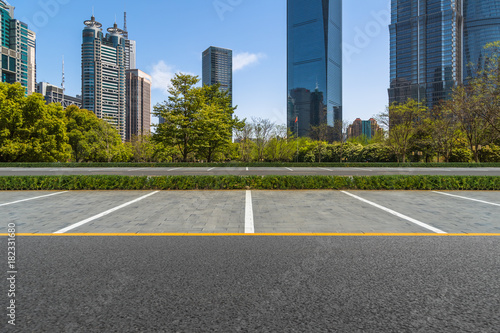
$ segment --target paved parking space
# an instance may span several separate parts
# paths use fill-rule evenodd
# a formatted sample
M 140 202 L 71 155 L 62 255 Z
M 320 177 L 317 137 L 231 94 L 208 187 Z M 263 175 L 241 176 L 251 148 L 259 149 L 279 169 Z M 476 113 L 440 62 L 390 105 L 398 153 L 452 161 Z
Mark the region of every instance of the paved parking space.
M 4 228 L 11 222 L 16 224 L 18 233 L 141 233 L 163 233 L 242 234 L 249 230 L 259 233 L 431 233 L 435 232 L 454 233 L 477 233 L 500 234 L 500 192 L 442 192 L 454 196 L 428 191 L 201 191 L 95 191 L 45 192 L 0 192 L 0 211 Z
M 265 191 L 254 191 L 253 199 L 256 233 L 294 232 L 303 233 L 315 232 L 320 233 L 403 233 L 407 232 L 414 233 L 425 232 L 425 230 L 413 224 L 362 203 L 338 191 L 293 191 L 280 193 Z

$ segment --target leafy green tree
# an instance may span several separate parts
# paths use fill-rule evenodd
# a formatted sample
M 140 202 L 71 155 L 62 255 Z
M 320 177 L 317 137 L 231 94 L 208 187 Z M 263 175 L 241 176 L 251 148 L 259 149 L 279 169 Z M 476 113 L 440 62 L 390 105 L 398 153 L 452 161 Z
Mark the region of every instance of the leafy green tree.
M 244 118 L 244 126 L 235 129 L 235 139 L 239 146 L 239 152 L 240 160 L 244 162 L 250 162 L 252 159 L 252 151 L 254 147 L 255 143 L 252 139 L 253 133 L 253 125 L 249 123 Z
M 189 154 L 194 152 L 198 149 L 200 137 L 199 118 L 199 112 L 202 107 L 202 96 L 201 89 L 194 87 L 199 81 L 198 77 L 180 73 L 171 80 L 171 86 L 168 90 L 169 94 L 168 100 L 161 104 L 157 104 L 154 108 L 154 114 L 163 118 L 166 122 L 158 125 L 157 130 L 154 136 L 155 141 L 162 142 L 167 146 L 176 146 L 179 150 L 181 154 L 183 162 L 187 162 Z
M 78 162 L 126 162 L 131 158 L 132 154 L 131 147 L 123 144 L 120 136 L 117 130 L 104 120 L 97 118 L 93 112 L 84 109 L 80 109 L 76 106 L 72 105 L 66 109 L 66 124 L 69 141 L 72 149 L 73 159 Z
M 136 135 L 132 136 L 130 143 L 130 147 L 133 155 L 132 158 L 133 162 L 155 162 L 155 154 L 156 148 L 154 143 L 150 134 L 146 135 Z
M 406 103 L 400 104 L 396 102 L 390 105 L 387 111 L 378 116 L 380 123 L 389 129 L 388 145 L 392 148 L 395 155 L 397 156 L 398 162 L 406 163 L 406 157 L 410 148 L 412 141 L 418 133 L 421 119 L 423 114 L 427 111 L 427 107 L 423 105 L 424 104 L 409 98 Z
M 215 154 L 224 155 L 229 151 L 232 141 L 232 137 L 233 131 L 244 127 L 244 121 L 241 121 L 233 115 L 236 108 L 231 106 L 231 97 L 228 92 L 220 89 L 220 84 L 210 86 L 204 85 L 201 89 L 201 94 L 202 102 L 197 121 L 199 134 L 198 154 L 211 163 Z
M 25 88 L 18 84 L 0 83 L 0 162 L 49 162 L 66 161 L 70 156 L 69 152 L 68 139 L 65 129 L 64 113 L 61 106 L 56 104 L 46 105 L 43 96 L 39 94 L 33 94 L 25 98 Z

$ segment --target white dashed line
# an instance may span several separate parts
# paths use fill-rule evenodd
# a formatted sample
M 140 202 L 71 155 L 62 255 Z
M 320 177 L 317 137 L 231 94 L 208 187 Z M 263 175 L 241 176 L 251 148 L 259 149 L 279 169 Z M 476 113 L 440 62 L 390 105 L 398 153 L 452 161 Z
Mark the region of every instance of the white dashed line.
M 249 169 L 250 168 L 246 167 L 246 171 L 249 171 Z
M 183 168 L 173 168 L 175 169 L 170 169 L 166 171 L 169 172 L 182 169 Z
M 150 169 L 148 168 L 137 168 L 128 170 L 126 171 L 129 172 L 141 170 Z
M 373 172 L 373 170 L 364 168 L 351 168 L 353 169 L 360 170 L 364 171 Z
M 286 167 L 284 168 L 290 171 L 293 172 L 293 170 L 291 168 Z
M 110 214 L 125 207 L 142 200 L 153 195 L 157 193 L 159 193 L 159 191 L 155 191 L 157 192 L 149 193 L 149 194 L 114 208 L 99 214 L 82 221 L 74 224 L 70 226 L 55 232 L 54 234 L 62 234 L 81 226 L 92 221 L 100 218 Z
M 333 172 L 334 170 L 323 168 L 319 168 L 317 169 L 328 171 Z
M 215 169 L 215 167 L 213 168 L 211 168 L 207 170 L 207 172 L 211 171 Z
M 60 192 L 47 195 L 41 196 L 36 197 L 27 199 L 20 200 L 13 202 L 8 203 L 0 204 L 0 207 L 14 204 L 23 202 L 37 199 L 44 198 L 61 194 L 69 192 L 67 191 L 63 191 L 65 192 Z
M 467 200 L 491 205 L 498 206 L 500 207 L 500 204 L 489 202 L 481 200 L 475 199 L 470 198 L 456 195 L 435 191 L 432 192 L 435 193 L 452 197 L 459 198 Z
M 419 221 L 390 209 L 382 206 L 375 203 L 362 198 L 345 191 L 340 191 L 343 193 L 373 206 L 389 213 L 403 219 L 413 223 L 439 234 L 446 234 L 446 232 Z
M 245 233 L 247 234 L 251 234 L 255 233 L 254 222 L 253 210 L 252 203 L 252 198 L 251 191 L 246 191 L 246 195 L 245 216 Z

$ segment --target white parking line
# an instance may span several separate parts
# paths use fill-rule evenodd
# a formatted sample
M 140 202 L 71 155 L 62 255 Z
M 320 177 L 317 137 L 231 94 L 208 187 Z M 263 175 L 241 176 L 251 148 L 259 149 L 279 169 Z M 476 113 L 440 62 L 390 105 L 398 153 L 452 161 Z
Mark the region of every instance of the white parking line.
M 390 209 L 377 204 L 345 191 L 340 191 L 343 193 L 373 206 L 389 213 L 398 217 L 406 220 L 427 229 L 439 234 L 446 234 L 446 232 L 419 221 Z
M 41 196 L 36 197 L 27 199 L 20 200 L 13 202 L 8 203 L 0 204 L 0 207 L 14 204 L 27 201 L 43 198 L 44 198 L 61 194 L 69 192 L 67 191 L 63 191 L 65 192 L 60 192 L 47 195 Z
M 247 234 L 251 234 L 255 233 L 254 223 L 254 219 L 252 203 L 252 198 L 251 191 L 246 191 L 246 195 L 245 216 L 245 233 Z
M 294 171 L 290 168 L 286 167 L 284 168 L 286 169 L 293 172 Z
M 484 201 L 482 200 L 474 199 L 466 197 L 455 195 L 447 193 L 446 193 L 435 191 L 432 192 L 435 193 L 448 196 L 453 197 L 464 199 L 466 200 L 478 202 L 491 205 L 498 206 L 500 207 L 500 204 Z
M 149 194 L 114 208 L 94 216 L 80 222 L 79 222 L 55 232 L 54 234 L 61 234 L 66 233 L 66 232 L 81 226 L 87 223 L 100 218 L 132 204 L 142 200 L 153 195 L 157 193 L 159 193 L 159 191 L 155 191 L 155 192 Z
M 207 170 L 207 172 L 211 171 L 215 169 L 215 167 L 213 168 L 211 168 Z

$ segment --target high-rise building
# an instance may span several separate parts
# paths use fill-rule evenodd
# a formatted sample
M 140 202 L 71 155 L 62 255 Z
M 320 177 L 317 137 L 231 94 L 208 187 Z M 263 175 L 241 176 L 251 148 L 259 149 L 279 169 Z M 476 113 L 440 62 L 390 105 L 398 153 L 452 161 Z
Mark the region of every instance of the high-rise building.
M 82 56 L 82 102 L 83 108 L 94 112 L 98 118 L 104 119 L 118 130 L 123 140 L 126 140 L 126 100 L 125 55 L 125 39 L 123 36 L 123 30 L 119 29 L 116 24 L 107 30 L 109 34 L 103 35 L 102 24 L 96 21 L 94 15 L 90 20 L 84 21 L 85 27 L 83 31 Z
M 64 109 L 71 105 L 75 105 L 81 108 L 82 106 L 82 101 L 81 96 L 77 95 L 76 97 L 65 95 L 63 88 L 50 84 L 46 82 L 39 82 L 36 86 L 36 92 L 43 95 L 45 99 L 47 104 L 54 103 L 61 103 Z
M 36 91 L 36 34 L 32 31 L 28 29 L 28 25 L 18 20 L 14 19 L 14 7 L 9 5 L 6 1 L 0 0 L 0 17 L 1 53 L 2 53 L 0 70 L 2 82 L 11 83 L 19 82 L 22 86 L 26 88 L 26 93 L 29 95 Z
M 130 140 L 133 135 L 146 135 L 150 133 L 151 127 L 151 92 L 152 80 L 151 76 L 137 69 L 126 70 L 126 83 L 127 99 L 126 103 L 127 107 L 126 130 L 126 139 Z
M 136 69 L 136 41 L 128 39 L 127 18 L 127 14 L 125 11 L 124 16 L 124 24 L 123 35 L 125 39 L 125 68 L 128 70 L 132 69 Z
M 476 71 L 484 68 L 484 63 L 488 55 L 485 53 L 484 46 L 490 43 L 495 42 L 500 40 L 500 1 L 496 0 L 464 0 L 464 5 L 463 9 L 464 17 L 464 39 L 463 43 L 464 49 L 464 81 L 475 76 Z
M 343 119 L 342 103 L 342 0 L 287 0 L 287 30 L 288 48 L 287 65 L 288 87 L 288 104 L 287 116 L 289 129 L 299 136 L 308 136 L 311 126 L 326 124 L 330 127 L 337 125 Z
M 463 21 L 461 0 L 392 0 L 390 35 L 390 83 L 389 96 L 390 102 L 405 102 L 409 97 L 421 102 L 425 100 L 429 108 L 447 98 L 456 84 L 462 82 L 462 37 Z
M 441 101 L 449 98 L 454 87 L 459 84 L 466 82 L 468 77 L 473 77 L 478 69 L 483 65 L 486 58 L 484 47 L 488 43 L 500 40 L 500 2 L 496 0 L 392 0 L 392 21 L 390 27 L 391 41 L 390 50 L 391 58 L 389 102 L 405 102 L 409 97 L 421 102 L 425 100 L 428 107 L 432 107 Z
M 211 46 L 202 53 L 202 81 L 203 85 L 213 85 L 219 83 L 222 90 L 228 92 L 232 100 L 232 50 L 218 47 Z

